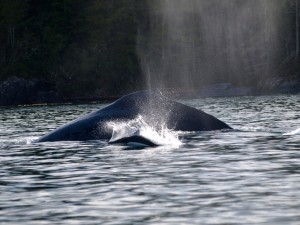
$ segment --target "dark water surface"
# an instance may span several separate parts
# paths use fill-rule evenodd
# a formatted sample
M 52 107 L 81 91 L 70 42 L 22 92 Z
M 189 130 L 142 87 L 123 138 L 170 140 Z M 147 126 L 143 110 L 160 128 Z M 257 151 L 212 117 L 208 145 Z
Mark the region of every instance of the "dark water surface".
M 166 146 L 136 150 L 130 150 L 122 146 L 109 146 L 105 141 L 76 142 L 34 143 L 33 141 L 43 134 L 81 115 L 104 106 L 99 104 L 0 108 L 0 224 L 300 224 L 300 95 L 277 95 L 273 96 L 193 99 L 182 101 L 216 116 L 236 129 L 228 132 L 216 131 L 185 134 L 181 138 L 182 145 L 178 147 Z

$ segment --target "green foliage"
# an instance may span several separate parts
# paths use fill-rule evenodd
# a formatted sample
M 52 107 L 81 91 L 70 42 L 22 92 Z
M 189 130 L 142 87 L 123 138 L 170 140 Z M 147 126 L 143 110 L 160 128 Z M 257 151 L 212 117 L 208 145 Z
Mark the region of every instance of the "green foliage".
M 135 0 L 58 0 L 0 0 L 0 40 L 2 44 L 0 48 L 0 81 L 10 76 L 15 76 L 39 79 L 45 82 L 64 95 L 69 96 L 99 94 L 117 94 L 128 89 L 134 88 L 138 83 L 140 72 L 135 49 L 138 18 L 140 11 L 136 9 L 141 5 L 141 1 Z

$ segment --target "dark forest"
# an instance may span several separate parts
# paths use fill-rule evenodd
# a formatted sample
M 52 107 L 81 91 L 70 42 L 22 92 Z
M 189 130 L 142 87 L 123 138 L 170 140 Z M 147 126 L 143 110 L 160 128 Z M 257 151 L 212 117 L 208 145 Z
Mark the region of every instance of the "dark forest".
M 149 6 L 147 1 L 134 0 L 23 0 L 0 0 L 0 7 L 0 83 L 12 77 L 23 78 L 27 80 L 37 80 L 43 89 L 53 91 L 63 97 L 88 96 L 104 96 L 119 95 L 134 90 L 146 88 L 145 82 L 137 51 L 137 36 L 140 31 L 146 38 L 149 31 Z M 279 76 L 287 80 L 297 81 L 300 77 L 299 10 L 298 1 L 292 0 L 283 0 L 281 7 L 285 30 L 280 34 L 280 53 L 276 60 L 278 66 L 273 76 Z M 219 80 L 215 78 L 213 82 L 231 82 L 231 80 Z

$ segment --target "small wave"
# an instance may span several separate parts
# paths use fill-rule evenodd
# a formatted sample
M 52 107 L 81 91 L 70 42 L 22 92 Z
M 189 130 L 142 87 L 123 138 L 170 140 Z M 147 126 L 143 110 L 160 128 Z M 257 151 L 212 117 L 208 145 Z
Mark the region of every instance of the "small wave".
M 300 134 L 300 128 L 298 128 L 290 132 L 285 133 L 282 135 L 296 135 Z
M 144 119 L 140 114 L 135 119 L 128 121 L 112 121 L 107 123 L 108 128 L 112 129 L 112 136 L 109 142 L 113 142 L 122 138 L 134 136 L 141 136 L 149 140 L 157 145 L 165 145 L 180 146 L 181 143 L 178 137 L 179 133 L 168 129 L 163 123 L 159 129 L 146 123 Z
M 0 140 L 0 143 L 3 144 L 17 144 L 15 145 L 24 144 L 31 144 L 39 138 L 35 137 L 31 136 L 33 137 L 24 137 L 16 138 L 8 139 L 4 139 Z

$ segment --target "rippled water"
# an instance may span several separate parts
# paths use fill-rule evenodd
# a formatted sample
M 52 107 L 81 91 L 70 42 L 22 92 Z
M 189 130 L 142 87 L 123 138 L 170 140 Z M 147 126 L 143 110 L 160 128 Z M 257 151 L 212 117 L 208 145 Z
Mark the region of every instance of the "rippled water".
M 181 136 L 181 147 L 165 146 L 135 150 L 120 146 L 111 146 L 103 141 L 77 142 L 37 143 L 32 142 L 43 134 L 81 115 L 104 106 L 99 104 L 0 108 L 0 224 L 163 224 L 300 224 L 300 95 L 276 95 L 274 96 L 194 99 L 182 101 L 216 116 L 231 125 L 236 130 L 225 132 L 220 131 L 192 133 Z

